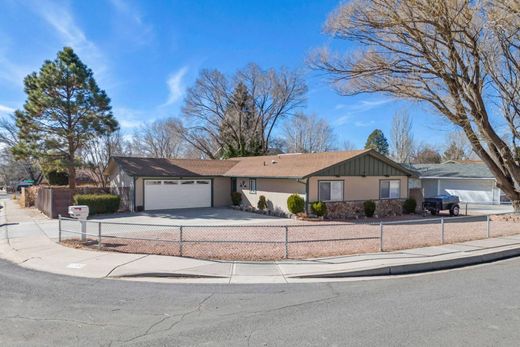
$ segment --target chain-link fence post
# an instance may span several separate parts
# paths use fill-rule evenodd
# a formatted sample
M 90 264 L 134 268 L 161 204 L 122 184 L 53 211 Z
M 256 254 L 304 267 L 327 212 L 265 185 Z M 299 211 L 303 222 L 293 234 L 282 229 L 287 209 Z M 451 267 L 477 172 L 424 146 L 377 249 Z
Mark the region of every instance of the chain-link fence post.
M 445 232 L 444 217 L 441 217 L 441 244 L 444 244 L 445 242 Z
M 288 242 L 288 226 L 285 226 L 285 259 L 288 259 L 289 255 Z
M 383 236 L 383 232 L 384 230 L 383 223 L 381 220 L 380 225 L 380 250 L 382 253 L 384 249 Z
M 100 222 L 98 222 L 98 250 L 102 249 L 101 248 L 102 234 L 102 223 Z
M 490 219 L 489 215 L 485 216 L 487 217 L 486 222 L 486 226 L 487 238 L 490 238 L 491 237 L 490 232 L 491 231 L 490 228 Z
M 58 227 L 59 231 L 59 236 L 58 238 L 60 243 L 62 239 L 62 223 L 61 214 L 59 214 L 58 217 L 59 223 Z
M 182 258 L 183 255 L 183 228 L 182 224 L 179 228 L 179 253 Z

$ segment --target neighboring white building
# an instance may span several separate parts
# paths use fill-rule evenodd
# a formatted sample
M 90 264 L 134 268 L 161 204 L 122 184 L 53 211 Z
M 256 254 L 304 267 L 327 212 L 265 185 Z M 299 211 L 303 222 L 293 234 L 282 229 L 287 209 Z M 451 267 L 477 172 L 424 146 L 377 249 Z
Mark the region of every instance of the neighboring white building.
M 441 164 L 413 164 L 412 168 L 418 173 L 419 181 L 414 183 L 417 186 L 422 188 L 424 197 L 432 197 L 443 194 L 457 195 L 462 202 L 489 204 L 499 204 L 506 200 L 500 189 L 496 185 L 496 179 L 485 164 L 480 162 L 460 162 L 451 161 Z

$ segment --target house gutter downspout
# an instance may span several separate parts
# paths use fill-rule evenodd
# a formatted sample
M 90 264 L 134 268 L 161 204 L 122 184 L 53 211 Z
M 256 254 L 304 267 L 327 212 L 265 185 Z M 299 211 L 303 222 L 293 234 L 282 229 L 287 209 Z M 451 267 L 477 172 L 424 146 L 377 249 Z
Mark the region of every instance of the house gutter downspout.
M 133 189 L 132 208 L 132 212 L 136 212 L 136 178 L 137 177 L 133 176 Z

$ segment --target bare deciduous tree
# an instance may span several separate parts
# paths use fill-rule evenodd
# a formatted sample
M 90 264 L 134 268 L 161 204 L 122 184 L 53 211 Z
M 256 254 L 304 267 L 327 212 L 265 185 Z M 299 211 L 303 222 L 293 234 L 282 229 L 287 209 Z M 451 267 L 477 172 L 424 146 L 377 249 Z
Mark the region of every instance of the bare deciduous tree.
M 395 160 L 400 163 L 409 163 L 414 152 L 414 140 L 412 132 L 412 121 L 408 112 L 406 111 L 400 111 L 393 115 L 391 134 L 391 154 L 394 159 Z
M 356 149 L 356 145 L 352 142 L 349 140 L 345 140 L 343 143 L 342 150 L 347 151 L 351 151 Z
M 332 150 L 334 149 L 335 138 L 333 130 L 325 119 L 320 119 L 316 114 L 308 115 L 300 113 L 289 119 L 284 123 L 283 132 L 284 147 L 287 152 L 322 152 Z
M 21 179 L 27 179 L 37 180 L 39 173 L 37 162 L 32 158 L 20 159 L 16 160 L 12 153 L 12 148 L 19 143 L 18 132 L 14 115 L 8 115 L 10 116 L 0 118 L 0 146 L 2 147 L 0 150 L 0 175 L 2 176 L 4 183 L 8 185 L 10 184 L 14 185 L 15 182 Z
M 83 158 L 84 166 L 88 171 L 91 178 L 103 187 L 107 187 L 109 183 L 108 177 L 104 176 L 104 172 L 108 165 L 110 157 L 120 155 L 124 155 L 124 142 L 119 130 L 116 132 L 99 137 L 89 141 L 81 151 L 81 157 Z
M 148 157 L 167 158 L 178 158 L 184 156 L 185 144 L 182 133 L 183 129 L 182 124 L 178 118 L 167 118 L 167 119 L 155 121 L 146 125 L 142 128 L 134 133 L 132 140 L 132 155 L 136 155 Z
M 442 157 L 438 150 L 437 150 L 432 146 L 424 143 L 419 145 L 412 155 L 411 162 L 415 164 L 438 164 L 442 162 Z
M 330 53 L 325 49 L 318 52 L 312 59 L 312 65 L 329 73 L 337 90 L 343 95 L 352 95 L 362 93 L 384 93 L 394 97 L 426 103 L 461 129 L 469 140 L 473 150 L 490 169 L 496 178 L 498 187 L 510 198 L 516 211 L 520 211 L 520 164 L 517 157 L 518 121 L 520 106 L 519 89 L 520 45 L 520 4 L 517 0 L 474 1 L 387 0 L 354 0 L 341 6 L 329 17 L 325 30 L 336 38 L 356 41 L 360 50 L 341 57 Z M 511 136 L 503 137 L 497 130 L 505 121 L 509 126 Z M 502 106 L 502 113 L 493 117 L 494 103 Z
M 471 145 L 467 139 L 462 132 L 459 130 L 448 133 L 447 138 L 447 144 L 446 149 L 443 154 L 443 160 L 447 161 L 452 160 L 458 161 L 471 159 L 472 155 Z
M 273 130 L 280 120 L 290 115 L 303 104 L 307 90 L 305 83 L 299 73 L 282 69 L 277 71 L 273 69 L 263 70 L 255 64 L 250 64 L 229 78 L 217 70 L 202 70 L 194 86 L 188 89 L 183 111 L 186 122 L 186 126 L 183 133 L 185 139 L 209 158 L 217 158 L 221 156 L 226 145 L 220 136 L 221 124 L 227 123 L 226 112 L 231 101 L 235 87 L 238 83 L 242 83 L 253 100 L 254 110 L 256 121 L 253 127 L 258 130 L 261 135 L 261 153 L 267 153 Z

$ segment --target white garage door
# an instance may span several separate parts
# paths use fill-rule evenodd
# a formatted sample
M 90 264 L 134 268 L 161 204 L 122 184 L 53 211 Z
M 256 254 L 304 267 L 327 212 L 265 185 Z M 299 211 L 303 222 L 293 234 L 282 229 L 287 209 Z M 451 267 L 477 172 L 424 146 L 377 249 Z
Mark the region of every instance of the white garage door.
M 171 209 L 186 208 L 211 207 L 211 180 L 195 179 L 193 180 L 145 180 L 145 192 L 144 196 L 145 200 L 145 210 Z
M 494 180 L 488 180 L 462 179 L 456 180 L 442 179 L 439 186 L 441 194 L 450 194 L 459 196 L 460 200 L 464 202 L 483 203 L 490 203 L 494 201 Z

